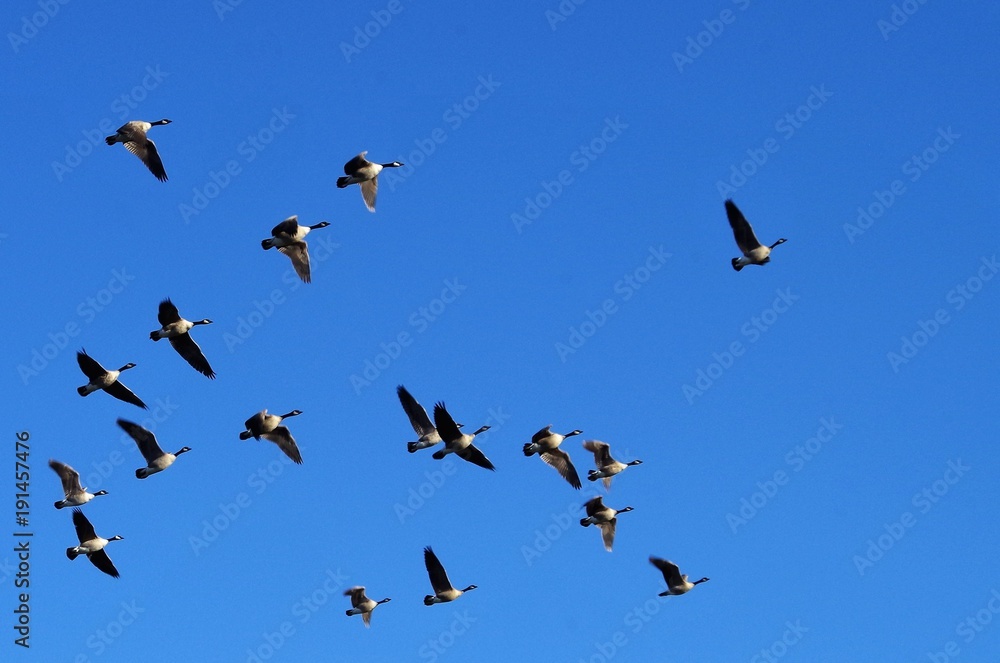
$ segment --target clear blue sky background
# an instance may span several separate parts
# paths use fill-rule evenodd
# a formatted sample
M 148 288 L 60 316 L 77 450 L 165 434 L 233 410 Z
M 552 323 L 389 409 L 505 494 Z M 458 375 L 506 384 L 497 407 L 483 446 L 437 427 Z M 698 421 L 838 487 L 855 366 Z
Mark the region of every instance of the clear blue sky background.
M 4 211 L 0 224 L 8 323 L 1 328 L 7 410 L 3 535 L 14 533 L 14 435 L 30 432 L 31 650 L 14 646 L 13 545 L 3 545 L 3 658 L 21 661 L 226 661 L 268 660 L 510 661 L 629 661 L 749 661 L 763 649 L 785 660 L 988 661 L 1000 650 L 997 502 L 997 277 L 997 7 L 993 2 L 911 4 L 894 27 L 892 2 L 766 3 L 756 1 L 585 3 L 557 22 L 557 0 L 511 8 L 422 2 L 279 5 L 247 1 L 223 13 L 211 3 L 68 3 L 33 31 L 39 2 L 19 0 L 3 8 Z M 616 457 L 645 461 L 616 479 L 606 503 L 636 510 L 621 517 L 614 553 L 604 552 L 597 532 L 576 524 L 594 484 L 577 493 L 521 446 L 548 423 L 611 443 Z M 494 425 L 479 442 L 499 471 L 404 451 L 412 432 L 394 393 L 404 383 L 428 409 L 441 399 L 466 426 Z M 108 549 L 122 576 L 116 581 L 64 553 L 75 541 L 70 513 L 51 508 L 61 493 L 49 457 L 69 463 L 111 494 L 85 507 L 99 534 L 125 536 Z M 219 376 L 210 382 L 149 336 L 160 299 L 170 296 L 187 318 L 215 320 L 195 335 Z M 291 214 L 333 225 L 312 235 L 313 284 L 298 284 L 285 257 L 259 248 L 272 226 Z M 123 381 L 152 407 L 150 414 L 101 394 L 78 397 L 80 346 L 109 368 L 134 361 Z M 133 156 L 100 140 L 128 119 L 174 120 L 152 132 L 170 179 L 158 183 Z M 288 422 L 306 462 L 285 464 L 274 444 L 237 439 L 244 418 L 262 408 L 305 411 Z M 771 265 L 732 271 L 736 249 L 721 203 L 732 195 L 767 244 L 786 236 Z M 168 472 L 138 482 L 139 454 L 114 423 L 119 416 L 152 426 L 165 448 L 193 447 Z M 365 211 L 358 188 L 335 189 L 344 162 L 364 149 L 374 160 L 408 164 L 382 178 L 377 214 Z M 424 608 L 423 546 L 434 546 L 456 585 L 480 587 L 455 603 Z M 692 576 L 712 579 L 684 597 L 656 600 L 664 586 L 648 555 L 671 558 Z M 367 632 L 340 592 L 354 583 L 394 602 L 379 607 Z M 582 476 L 593 462 L 573 437 L 565 443 Z

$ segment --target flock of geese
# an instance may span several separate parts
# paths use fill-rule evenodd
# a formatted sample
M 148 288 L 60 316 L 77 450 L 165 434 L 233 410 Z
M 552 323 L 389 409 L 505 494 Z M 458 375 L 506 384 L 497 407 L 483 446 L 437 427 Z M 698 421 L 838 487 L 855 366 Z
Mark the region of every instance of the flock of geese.
M 492 472 L 495 467 L 473 440 L 491 427 L 485 424 L 472 433 L 462 433 L 463 424 L 456 423 L 443 402 L 434 404 L 433 419 L 403 385 L 396 387 L 399 400 L 418 439 L 407 443 L 409 453 L 443 444 L 432 456 L 438 461 L 450 454 Z M 70 560 L 84 554 L 99 570 L 115 578 L 120 575 L 104 548 L 110 543 L 124 537 L 101 538 L 80 508 L 96 497 L 109 494 L 104 489 L 91 494 L 81 485 L 79 473 L 67 464 L 51 459 L 48 464 L 59 475 L 65 499 L 55 502 L 55 509 L 73 507 L 72 518 L 79 543 L 66 551 Z M 197 326 L 213 323 L 208 319 L 193 321 L 183 318 L 169 297 L 160 302 L 157 317 L 160 327 L 149 334 L 151 341 L 166 340 L 187 363 L 204 376 L 213 379 L 217 376 L 190 332 Z M 301 281 L 311 283 L 308 248 L 305 239 L 310 232 L 331 225 L 325 221 L 309 226 L 300 225 L 293 215 L 272 228 L 271 237 L 261 241 L 264 251 L 274 248 L 288 257 Z M 568 438 L 583 434 L 579 428 L 563 434 L 553 432 L 551 424 L 536 432 L 522 450 L 526 457 L 537 455 L 576 490 L 583 485 L 567 451 L 559 447 Z M 130 362 L 115 370 L 108 370 L 82 350 L 77 353 L 78 364 L 89 382 L 76 390 L 82 397 L 101 390 L 121 401 L 146 409 L 146 404 L 121 382 L 121 373 L 137 366 Z M 168 179 L 157 148 L 147 134 L 152 127 L 170 124 L 169 118 L 154 122 L 130 121 L 105 139 L 108 145 L 119 143 L 139 158 L 160 182 Z M 297 409 L 282 415 L 269 414 L 265 409 L 247 419 L 239 439 L 264 439 L 272 442 L 297 465 L 303 462 L 300 450 L 283 420 L 303 414 Z M 761 244 L 747 220 L 732 200 L 725 200 L 725 211 L 741 256 L 730 261 L 736 272 L 748 265 L 763 265 L 769 262 L 772 249 L 788 240 L 781 238 L 769 246 Z M 120 417 L 116 423 L 134 440 L 147 465 L 134 473 L 139 480 L 168 469 L 181 454 L 192 450 L 186 446 L 173 453 L 164 452 L 151 431 Z M 385 168 L 403 166 L 399 161 L 383 164 L 368 162 L 363 151 L 344 165 L 345 176 L 337 178 L 338 189 L 358 183 L 366 209 L 374 213 L 378 188 L 378 174 Z M 424 549 L 424 563 L 434 593 L 424 596 L 425 606 L 454 601 L 464 593 L 476 589 L 476 584 L 456 589 L 430 545 Z M 630 505 L 617 510 L 605 505 L 599 495 L 584 503 L 586 514 L 579 524 L 600 529 L 605 550 L 612 551 L 618 515 L 634 510 Z M 588 471 L 588 481 L 602 480 L 607 490 L 613 477 L 643 461 L 620 462 L 611 455 L 609 444 L 598 440 L 585 440 L 582 448 L 594 454 L 595 468 Z M 691 581 L 669 560 L 653 556 L 648 561 L 661 572 L 668 588 L 660 596 L 682 595 L 710 578 Z M 373 600 L 368 597 L 362 585 L 348 589 L 343 595 L 350 597 L 352 608 L 346 611 L 347 616 L 360 615 L 368 628 L 374 608 L 392 599 Z

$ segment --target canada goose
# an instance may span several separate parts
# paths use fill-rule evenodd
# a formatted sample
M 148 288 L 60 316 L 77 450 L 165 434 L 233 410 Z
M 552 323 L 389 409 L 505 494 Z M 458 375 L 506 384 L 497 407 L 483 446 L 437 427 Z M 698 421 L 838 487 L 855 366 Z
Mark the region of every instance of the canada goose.
M 137 396 L 118 380 L 121 372 L 135 367 L 137 365 L 130 362 L 117 370 L 109 371 L 105 369 L 83 349 L 77 353 L 78 363 L 82 371 L 89 380 L 88 384 L 77 388 L 77 392 L 84 397 L 98 390 L 103 390 L 112 396 L 122 401 L 135 405 L 144 409 L 149 409 Z
M 263 249 L 277 248 L 280 252 L 289 257 L 297 274 L 304 283 L 311 283 L 310 261 L 305 237 L 312 230 L 328 227 L 330 223 L 326 221 L 310 226 L 303 226 L 298 224 L 297 215 L 293 215 L 272 228 L 272 238 L 265 239 L 261 242 Z
M 138 157 L 159 181 L 166 181 L 168 178 L 154 143 L 147 136 L 148 130 L 153 126 L 170 124 L 172 120 L 163 119 L 151 123 L 143 121 L 132 121 L 128 122 L 118 129 L 115 135 L 107 136 L 105 140 L 109 147 L 117 142 L 122 142 L 127 150 Z
M 564 439 L 568 437 L 581 434 L 582 430 L 576 429 L 564 435 L 551 432 L 552 425 L 548 425 L 533 435 L 531 442 L 524 445 L 523 450 L 526 457 L 538 453 L 543 461 L 557 470 L 562 477 L 568 481 L 573 488 L 580 489 L 582 484 L 567 452 L 558 448 Z
M 730 198 L 724 202 L 729 223 L 734 233 L 735 239 L 739 249 L 743 253 L 743 257 L 733 258 L 731 262 L 734 269 L 738 272 L 747 265 L 763 265 L 770 261 L 769 254 L 774 247 L 787 241 L 784 237 L 768 247 L 761 244 L 754 234 L 752 227 Z
M 49 465 L 59 476 L 62 484 L 65 499 L 54 503 L 55 509 L 61 509 L 67 506 L 80 506 L 85 504 L 95 497 L 109 494 L 104 490 L 100 490 L 95 493 L 89 493 L 86 488 L 81 486 L 79 473 L 70 466 L 50 458 Z
M 116 423 L 133 438 L 147 463 L 147 467 L 137 469 L 135 474 L 138 479 L 143 479 L 153 474 L 161 472 L 171 466 L 178 456 L 191 450 L 187 445 L 174 453 L 165 453 L 158 444 L 154 434 L 148 430 L 132 422 L 119 418 Z
M 411 453 L 421 449 L 430 447 L 443 441 L 437 430 L 431 422 L 425 410 L 403 386 L 399 385 L 397 389 L 397 394 L 404 410 L 405 411 L 414 430 L 420 436 L 416 442 L 407 442 L 407 450 Z M 464 424 L 458 423 L 457 425 L 460 429 Z
M 73 520 L 80 545 L 67 548 L 67 556 L 71 560 L 82 554 L 86 554 L 89 560 L 101 571 L 118 579 L 119 573 L 104 549 L 107 544 L 113 541 L 123 540 L 122 536 L 116 535 L 107 540 L 98 536 L 94 528 L 83 513 L 81 509 L 78 507 L 73 509 Z
M 246 440 L 252 437 L 258 440 L 262 437 L 278 445 L 281 450 L 292 460 L 298 464 L 302 464 L 302 457 L 295 441 L 287 427 L 279 425 L 284 418 L 293 417 L 303 413 L 299 410 L 294 410 L 281 416 L 268 414 L 266 408 L 251 417 L 245 422 L 246 429 L 239 436 L 241 440 Z
M 171 346 L 196 370 L 211 379 L 215 379 L 216 375 L 198 345 L 188 333 L 194 326 L 212 324 L 212 320 L 204 319 L 197 321 L 189 321 L 181 317 L 176 306 L 167 298 L 159 303 L 158 318 L 162 329 L 155 330 L 150 333 L 150 337 L 154 342 L 164 338 L 169 339 Z
M 694 582 L 687 581 L 689 576 L 680 574 L 678 566 L 667 560 L 651 556 L 649 558 L 650 563 L 662 572 L 664 578 L 668 588 L 666 591 L 659 593 L 659 596 L 680 595 L 686 593 L 691 590 L 694 586 L 710 580 L 706 576 Z
M 339 177 L 336 184 L 338 188 L 344 188 L 352 184 L 360 183 L 364 202 L 369 211 L 375 212 L 375 207 L 378 184 L 377 176 L 385 167 L 400 167 L 405 165 L 397 161 L 385 164 L 372 163 L 364 158 L 368 151 L 363 151 L 345 164 L 344 169 L 346 177 Z
M 634 460 L 628 463 L 622 463 L 612 458 L 610 454 L 610 448 L 608 444 L 597 440 L 587 440 L 582 444 L 585 449 L 593 452 L 595 456 L 595 463 L 598 469 L 589 471 L 588 476 L 588 480 L 593 481 L 602 478 L 605 488 L 610 488 L 612 477 L 630 466 L 642 464 L 642 460 Z
M 484 425 L 472 434 L 463 434 L 447 410 L 443 402 L 438 402 L 434 408 L 434 418 L 437 430 L 445 444 L 445 448 L 435 452 L 432 457 L 438 461 L 450 453 L 455 453 L 463 459 L 486 469 L 495 471 L 495 467 L 483 453 L 472 444 L 473 439 L 479 434 L 489 429 L 489 425 Z
M 633 507 L 629 506 L 616 510 L 605 506 L 602 501 L 602 497 L 597 496 L 585 503 L 587 517 L 581 519 L 580 524 L 585 527 L 592 524 L 597 526 L 601 529 L 603 542 L 607 551 L 611 552 L 615 535 L 617 519 L 617 514 L 633 511 Z
M 440 562 L 430 546 L 424 548 L 424 560 L 435 595 L 425 595 L 424 604 L 430 606 L 436 603 L 441 603 L 453 601 L 466 592 L 477 588 L 477 585 L 470 585 L 462 590 L 455 589 L 452 585 L 443 566 Z
M 365 587 L 361 586 L 355 586 L 345 591 L 344 596 L 351 596 L 352 609 L 346 611 L 347 616 L 351 616 L 361 614 L 366 628 L 370 628 L 371 615 L 372 611 L 379 605 L 391 601 L 391 598 L 385 598 L 379 601 L 375 601 L 368 598 L 365 594 Z

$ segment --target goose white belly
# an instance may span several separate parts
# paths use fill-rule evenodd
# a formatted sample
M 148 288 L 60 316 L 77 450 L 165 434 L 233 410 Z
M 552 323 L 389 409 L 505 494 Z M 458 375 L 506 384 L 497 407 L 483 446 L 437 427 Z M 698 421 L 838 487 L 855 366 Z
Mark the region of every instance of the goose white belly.
M 408 443 L 408 446 L 414 449 L 421 449 L 433 446 L 443 441 L 436 429 L 434 432 L 420 436 L 417 441 Z
M 150 474 L 162 471 L 168 468 L 176 460 L 176 456 L 171 453 L 167 453 L 156 459 L 147 466 Z
M 192 322 L 185 320 L 181 320 L 168 324 L 159 330 L 159 334 L 160 338 L 171 338 L 183 335 L 192 329 L 194 325 Z
M 376 178 L 383 168 L 382 164 L 371 163 L 371 164 L 360 169 L 356 173 L 354 177 L 359 181 L 367 181 Z
M 464 593 L 462 590 L 454 589 L 455 588 L 439 593 L 434 596 L 434 601 L 438 603 L 448 602 L 453 601 L 459 597 Z
M 68 496 L 62 503 L 63 507 L 72 506 L 81 506 L 92 500 L 95 496 L 88 492 L 81 492 L 83 493 L 78 493 Z
M 759 246 L 744 255 L 746 257 L 738 259 L 738 262 L 743 265 L 759 263 L 767 261 L 771 250 L 768 246 Z
M 107 371 L 105 375 L 89 384 L 92 385 L 96 384 L 98 389 L 102 389 L 107 387 L 116 382 L 121 372 L 117 370 Z M 96 390 L 95 388 L 90 391 Z
M 90 554 L 102 550 L 109 542 L 108 540 L 99 537 L 83 543 L 76 547 L 76 552 L 83 554 Z

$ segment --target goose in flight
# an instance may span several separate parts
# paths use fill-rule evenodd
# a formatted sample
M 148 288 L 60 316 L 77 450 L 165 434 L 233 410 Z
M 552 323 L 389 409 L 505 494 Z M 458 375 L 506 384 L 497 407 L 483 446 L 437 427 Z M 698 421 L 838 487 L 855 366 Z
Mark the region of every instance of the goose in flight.
M 146 405 L 130 390 L 119 381 L 120 372 L 136 367 L 136 364 L 130 362 L 117 370 L 107 371 L 83 349 L 77 353 L 78 365 L 89 381 L 86 385 L 77 388 L 77 392 L 84 397 L 96 391 L 103 390 L 112 396 L 120 400 L 137 406 L 144 409 L 148 409 Z
M 338 178 L 336 184 L 338 188 L 344 188 L 352 184 L 360 184 L 363 200 L 369 212 L 375 212 L 375 207 L 378 185 L 378 175 L 384 168 L 393 167 L 400 167 L 405 165 L 397 161 L 381 164 L 370 162 L 365 157 L 368 151 L 363 151 L 345 164 L 344 169 L 346 176 Z
M 55 509 L 61 509 L 68 506 L 81 506 L 87 503 L 95 497 L 109 494 L 104 490 L 100 490 L 94 493 L 90 493 L 80 484 L 80 474 L 70 466 L 50 458 L 49 465 L 59 476 L 62 484 L 65 499 L 54 503 Z
M 162 119 L 154 122 L 138 121 L 130 121 L 119 128 L 115 134 L 105 138 L 106 143 L 110 146 L 118 142 L 123 143 L 126 149 L 139 158 L 159 181 L 166 181 L 168 178 L 154 142 L 147 137 L 147 133 L 153 126 L 164 125 L 171 123 L 170 119 Z
M 611 552 L 616 530 L 617 514 L 629 512 L 634 509 L 630 505 L 620 510 L 613 509 L 604 505 L 601 496 L 597 496 L 585 503 L 587 517 L 581 519 L 580 524 L 585 527 L 593 524 L 601 529 L 603 542 L 606 550 Z
M 463 434 L 448 412 L 444 403 L 440 402 L 435 404 L 434 411 L 434 418 L 437 430 L 445 444 L 445 448 L 435 452 L 432 457 L 437 460 L 443 459 L 448 453 L 454 453 L 463 459 L 474 464 L 495 472 L 495 467 L 487 457 L 471 443 L 476 436 L 490 428 L 487 424 L 471 434 Z
M 648 561 L 661 571 L 668 588 L 666 591 L 659 593 L 659 596 L 681 595 L 686 593 L 699 584 L 709 581 L 709 578 L 705 577 L 693 582 L 688 581 L 688 576 L 680 574 L 678 566 L 667 560 L 651 556 Z
M 413 429 L 419 436 L 417 441 L 406 442 L 408 452 L 413 453 L 419 450 L 433 446 L 443 441 L 437 430 L 430 420 L 425 410 L 402 384 L 397 389 L 397 395 Z M 457 425 L 460 429 L 464 424 L 458 423 Z
M 216 375 L 198 345 L 190 335 L 189 331 L 198 325 L 205 325 L 213 323 L 208 318 L 197 321 L 189 321 L 181 317 L 176 306 L 167 298 L 159 303 L 158 318 L 161 328 L 150 333 L 150 337 L 154 342 L 164 338 L 169 339 L 171 346 L 196 370 L 211 379 L 215 379 Z
M 732 266 L 737 272 L 747 265 L 762 265 L 770 262 L 770 254 L 773 248 L 787 241 L 785 238 L 778 239 L 775 243 L 769 246 L 762 245 L 755 235 L 751 226 L 732 200 L 728 198 L 725 202 L 725 207 L 729 223 L 733 231 L 736 242 L 743 256 L 732 259 Z
M 305 240 L 306 235 L 313 230 L 327 227 L 331 224 L 325 220 L 314 225 L 308 226 L 298 225 L 297 215 L 293 215 L 275 226 L 271 232 L 273 237 L 262 240 L 261 244 L 264 250 L 275 248 L 290 259 L 294 269 L 301 280 L 306 283 L 311 283 L 311 270 L 308 246 Z
M 109 539 L 105 539 L 97 535 L 93 526 L 83 513 L 81 509 L 78 507 L 73 509 L 73 514 L 72 518 L 80 545 L 67 548 L 67 557 L 71 560 L 84 553 L 92 563 L 101 571 L 118 579 L 119 573 L 105 550 L 106 545 L 113 541 L 123 540 L 123 536 L 115 535 Z
M 266 409 L 251 416 L 245 423 L 245 430 L 239 434 L 240 440 L 246 440 L 252 437 L 258 440 L 262 437 L 274 443 L 296 464 L 302 464 L 302 457 L 295 441 L 287 427 L 279 425 L 283 419 L 303 414 L 300 410 L 294 410 L 283 415 L 276 415 L 268 414 Z
M 562 477 L 575 489 L 581 489 L 581 482 L 568 453 L 562 449 L 558 448 L 565 438 L 581 434 L 582 430 L 576 429 L 564 435 L 552 432 L 552 424 L 534 433 L 531 442 L 524 444 L 523 451 L 526 457 L 537 453 L 544 462 L 557 470 Z
M 425 565 L 434 591 L 434 595 L 425 595 L 424 604 L 430 606 L 436 603 L 441 603 L 453 601 L 466 592 L 477 589 L 477 585 L 470 585 L 464 589 L 460 590 L 453 587 L 443 566 L 430 546 L 424 548 Z
M 585 449 L 594 453 L 597 469 L 588 471 L 588 480 L 593 481 L 602 479 L 606 489 L 610 489 L 612 477 L 623 471 L 628 467 L 641 464 L 642 460 L 634 460 L 627 463 L 621 463 L 610 456 L 610 446 L 606 443 L 596 440 L 589 440 L 582 443 Z
M 366 596 L 364 586 L 355 586 L 345 591 L 343 595 L 351 597 L 352 608 L 346 611 L 347 616 L 351 616 L 361 614 L 366 628 L 370 627 L 372 611 L 379 605 L 391 601 L 391 598 L 385 598 L 379 601 L 374 601 Z
M 117 424 L 134 440 L 147 463 L 147 467 L 136 469 L 135 474 L 138 479 L 144 479 L 153 474 L 159 473 L 171 466 L 178 456 L 191 450 L 189 447 L 185 446 L 173 453 L 165 453 L 159 445 L 153 433 L 139 425 L 123 419 L 118 419 Z

